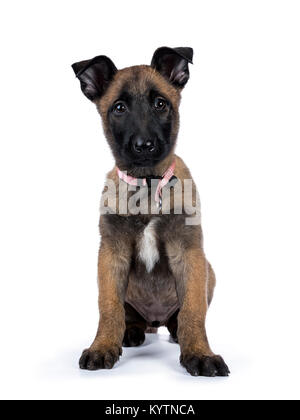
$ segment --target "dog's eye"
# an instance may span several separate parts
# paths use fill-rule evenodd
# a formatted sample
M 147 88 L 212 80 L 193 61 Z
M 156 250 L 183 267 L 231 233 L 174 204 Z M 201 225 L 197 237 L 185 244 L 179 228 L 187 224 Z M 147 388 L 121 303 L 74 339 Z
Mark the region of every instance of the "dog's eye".
M 154 106 L 156 110 L 161 111 L 165 109 L 167 104 L 165 99 L 164 99 L 160 97 L 156 97 L 154 102 Z
M 126 105 L 122 102 L 119 102 L 115 104 L 113 108 L 113 111 L 118 114 L 124 113 L 127 109 Z

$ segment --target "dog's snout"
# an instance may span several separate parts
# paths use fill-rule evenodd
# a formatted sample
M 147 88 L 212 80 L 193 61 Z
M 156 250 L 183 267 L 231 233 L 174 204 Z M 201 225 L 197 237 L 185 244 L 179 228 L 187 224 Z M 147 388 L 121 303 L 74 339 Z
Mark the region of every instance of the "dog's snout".
M 133 140 L 133 148 L 136 153 L 141 154 L 145 154 L 152 153 L 156 150 L 156 146 L 155 141 L 149 139 L 145 139 L 141 137 L 138 137 Z

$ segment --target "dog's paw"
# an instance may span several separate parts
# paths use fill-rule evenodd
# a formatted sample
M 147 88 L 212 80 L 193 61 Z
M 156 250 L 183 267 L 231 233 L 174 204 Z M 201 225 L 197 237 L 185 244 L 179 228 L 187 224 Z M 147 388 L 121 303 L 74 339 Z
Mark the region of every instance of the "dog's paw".
M 200 357 L 196 355 L 181 355 L 180 362 L 192 376 L 204 376 L 208 377 L 223 376 L 228 376 L 230 373 L 228 366 L 225 363 L 221 356 L 204 356 Z
M 171 332 L 170 334 L 170 338 L 172 342 L 177 343 L 178 343 L 178 339 L 177 334 L 176 332 Z
M 88 370 L 93 371 L 103 369 L 111 369 L 119 359 L 120 353 L 121 355 L 121 350 L 118 351 L 114 348 L 106 350 L 98 350 L 94 350 L 88 349 L 84 351 L 79 361 L 79 365 L 80 369 Z
M 123 341 L 123 346 L 126 347 L 134 347 L 139 346 L 144 343 L 145 339 L 145 335 L 144 331 L 140 328 L 136 327 L 134 327 L 126 329 Z

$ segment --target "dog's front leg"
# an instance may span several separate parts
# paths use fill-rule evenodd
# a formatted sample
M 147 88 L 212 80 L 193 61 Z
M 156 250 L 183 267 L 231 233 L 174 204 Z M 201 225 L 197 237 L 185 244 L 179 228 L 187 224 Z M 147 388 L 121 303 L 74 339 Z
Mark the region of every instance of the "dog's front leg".
M 99 302 L 100 318 L 99 325 L 96 337 L 93 343 L 89 349 L 84 351 L 79 363 L 81 369 L 94 370 L 112 368 L 122 353 L 122 342 L 125 330 L 125 319 L 124 300 L 128 282 L 128 276 L 130 264 L 130 258 L 128 254 L 128 246 L 121 249 L 113 248 L 111 244 L 103 242 L 99 252 L 98 270 L 99 292 Z
M 181 306 L 178 318 L 178 339 L 181 349 L 181 355 L 180 359 L 181 363 L 192 376 L 228 376 L 229 370 L 222 358 L 214 354 L 211 350 L 208 341 L 206 333 L 205 323 L 208 306 L 208 288 L 209 276 L 208 263 L 201 248 L 192 248 L 185 251 L 183 255 L 179 260 L 177 256 L 177 264 L 173 265 L 176 274 L 177 290 Z

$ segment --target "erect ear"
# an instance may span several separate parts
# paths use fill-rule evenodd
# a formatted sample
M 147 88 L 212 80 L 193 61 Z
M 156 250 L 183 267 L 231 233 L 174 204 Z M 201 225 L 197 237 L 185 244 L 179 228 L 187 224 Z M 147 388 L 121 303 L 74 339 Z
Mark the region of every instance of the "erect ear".
M 152 59 L 151 66 L 163 75 L 171 83 L 177 87 L 183 88 L 187 82 L 189 78 L 189 72 L 188 63 L 192 64 L 193 54 L 193 49 L 188 47 L 168 48 L 170 47 L 161 47 L 156 50 L 154 54 Z
M 117 70 L 113 62 L 107 57 L 102 55 L 103 56 L 98 56 L 90 60 L 87 60 L 75 63 L 72 66 L 77 78 L 80 79 L 81 89 L 85 96 L 92 101 L 101 97 L 105 91 L 109 83 L 112 79 Z

